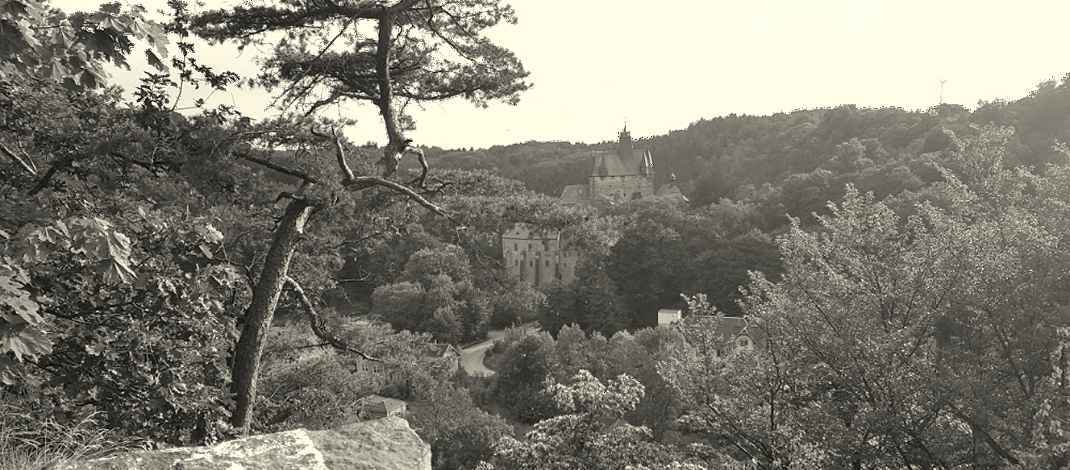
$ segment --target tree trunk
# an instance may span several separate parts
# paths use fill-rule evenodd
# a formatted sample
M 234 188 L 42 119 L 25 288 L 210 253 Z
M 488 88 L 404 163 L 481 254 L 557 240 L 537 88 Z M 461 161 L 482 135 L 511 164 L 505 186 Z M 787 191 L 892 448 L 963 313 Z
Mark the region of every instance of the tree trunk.
M 242 331 L 234 354 L 231 389 L 235 396 L 236 403 L 231 420 L 232 425 L 241 429 L 243 434 L 248 433 L 257 390 L 257 380 L 265 337 L 271 324 L 275 310 L 286 280 L 289 266 L 299 235 L 303 233 L 305 223 L 312 208 L 306 201 L 293 199 L 287 206 L 284 214 L 277 227 L 260 276 L 253 291 L 253 297 L 244 318 Z

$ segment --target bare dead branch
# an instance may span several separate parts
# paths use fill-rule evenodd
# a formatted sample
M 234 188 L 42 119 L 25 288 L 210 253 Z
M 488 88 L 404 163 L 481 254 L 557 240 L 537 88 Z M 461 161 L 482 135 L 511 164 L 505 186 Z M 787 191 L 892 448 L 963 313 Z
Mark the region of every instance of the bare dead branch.
M 343 177 L 343 181 L 349 181 L 354 178 L 354 174 L 348 164 L 346 158 L 341 138 L 336 128 L 332 128 L 331 136 L 318 132 L 315 128 L 311 128 L 311 133 L 318 137 L 331 140 L 335 148 L 338 165 Z
M 237 157 L 250 162 L 255 163 L 278 172 L 301 179 L 303 183 L 316 184 L 320 184 L 319 180 L 309 175 L 277 164 L 261 158 L 248 155 L 241 154 Z
M 1 142 L 0 144 L 0 151 L 11 159 L 25 171 L 32 176 L 36 176 L 38 172 L 36 166 L 27 154 L 26 160 L 16 154 Z
M 429 172 L 429 166 L 424 151 L 418 148 L 413 148 L 408 150 L 408 152 L 416 155 L 421 166 L 421 173 L 419 177 L 410 182 L 410 185 L 414 185 L 423 189 L 426 178 Z
M 454 222 L 454 219 L 441 207 L 435 204 L 409 186 L 393 181 L 384 178 L 371 176 L 358 176 L 353 179 L 344 183 L 345 186 L 354 190 L 359 190 L 374 186 L 378 186 L 385 187 L 395 192 L 406 196 L 432 212 Z
M 285 284 L 297 295 L 298 299 L 304 308 L 309 318 L 311 328 L 316 336 L 330 345 L 339 350 L 355 354 L 366 360 L 376 362 L 382 362 L 381 359 L 371 356 L 360 350 L 353 348 L 329 331 L 325 320 L 319 315 L 311 301 L 301 286 L 292 278 L 288 276 L 284 279 Z

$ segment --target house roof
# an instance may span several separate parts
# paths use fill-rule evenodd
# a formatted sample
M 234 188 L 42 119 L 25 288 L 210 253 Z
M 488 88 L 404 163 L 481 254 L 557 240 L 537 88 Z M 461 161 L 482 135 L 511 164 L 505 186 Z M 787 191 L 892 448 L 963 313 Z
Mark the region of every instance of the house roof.
M 665 184 L 657 190 L 655 195 L 658 197 L 675 200 L 681 202 L 688 202 L 688 199 L 677 186 L 677 185 L 673 183 Z
M 703 326 L 712 329 L 718 343 L 725 344 L 733 342 L 738 338 L 742 336 L 746 336 L 756 343 L 760 343 L 764 340 L 764 336 L 759 329 L 752 328 L 748 321 L 745 317 L 734 317 L 717 315 L 719 316 L 700 316 Z
M 587 185 L 583 184 L 578 184 L 574 185 L 568 185 L 563 188 L 561 198 L 564 202 L 580 202 L 584 200 L 586 195 Z
M 460 356 L 460 353 L 453 345 L 447 344 L 438 343 L 431 346 L 431 351 L 433 356 L 440 357 L 456 356 Z
M 404 410 L 406 406 L 405 402 L 400 400 L 380 396 L 375 394 L 363 397 L 356 402 L 364 411 L 368 411 L 387 414 Z

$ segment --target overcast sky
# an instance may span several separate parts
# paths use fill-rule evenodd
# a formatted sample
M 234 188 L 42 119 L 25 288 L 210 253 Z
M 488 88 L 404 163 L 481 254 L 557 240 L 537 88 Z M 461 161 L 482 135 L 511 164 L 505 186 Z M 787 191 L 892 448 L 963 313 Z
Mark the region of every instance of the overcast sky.
M 1040 82 L 1070 73 L 1064 24 L 1070 16 L 1070 0 L 1050 0 L 512 0 L 520 23 L 498 28 L 492 36 L 517 53 L 529 71 L 534 88 L 523 95 L 518 106 L 495 105 L 482 110 L 462 101 L 435 104 L 414 112 L 418 128 L 411 136 L 420 144 L 447 147 L 481 147 L 533 140 L 600 141 L 612 139 L 625 120 L 635 136 L 649 136 L 679 129 L 696 120 L 730 114 L 761 114 L 846 104 L 924 109 L 938 102 L 941 80 L 946 80 L 944 101 L 973 107 L 979 100 L 1014 99 L 1026 94 Z M 327 112 L 357 117 L 361 122 L 348 133 L 356 141 L 383 140 L 382 126 L 367 105 L 347 105 Z M 202 48 L 208 63 L 252 75 L 254 49 L 241 54 L 231 47 Z M 212 95 L 210 103 L 236 103 L 245 114 L 261 117 L 270 98 L 261 92 L 240 90 Z M 66 10 L 93 8 L 100 0 L 52 0 L 53 4 Z M 144 70 L 144 61 L 136 61 L 132 72 L 116 73 L 115 82 L 130 86 Z M 144 1 L 151 10 L 163 6 L 165 0 Z M 205 0 L 208 8 L 232 2 Z

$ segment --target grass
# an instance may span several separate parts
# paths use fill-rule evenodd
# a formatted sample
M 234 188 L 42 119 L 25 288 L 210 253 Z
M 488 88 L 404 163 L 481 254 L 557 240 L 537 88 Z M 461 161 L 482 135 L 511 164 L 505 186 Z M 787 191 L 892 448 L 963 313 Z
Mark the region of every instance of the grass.
M 68 423 L 60 423 L 53 419 L 45 419 L 35 418 L 25 411 L 10 405 L 0 405 L 0 470 L 41 470 L 73 461 L 96 458 L 120 451 L 132 449 L 138 447 L 135 442 L 115 438 L 109 431 L 99 425 L 94 416 L 88 416 L 79 421 Z

